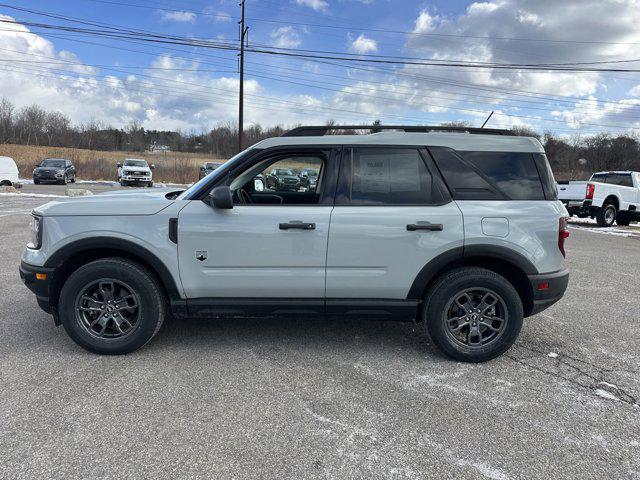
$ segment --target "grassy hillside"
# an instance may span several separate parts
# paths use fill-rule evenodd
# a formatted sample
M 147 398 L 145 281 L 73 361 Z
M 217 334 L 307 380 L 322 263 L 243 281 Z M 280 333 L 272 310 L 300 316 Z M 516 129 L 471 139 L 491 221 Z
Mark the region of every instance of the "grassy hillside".
M 154 181 L 169 183 L 191 183 L 198 180 L 198 169 L 201 164 L 208 161 L 223 161 L 206 155 L 191 153 L 172 152 L 152 154 L 148 153 L 112 151 L 113 152 L 82 149 L 2 144 L 0 148 L 0 156 L 10 156 L 17 162 L 21 178 L 31 178 L 34 166 L 45 158 L 64 158 L 72 160 L 76 167 L 78 179 L 95 180 L 116 180 L 116 164 L 126 158 L 143 158 L 157 166 L 153 173 Z

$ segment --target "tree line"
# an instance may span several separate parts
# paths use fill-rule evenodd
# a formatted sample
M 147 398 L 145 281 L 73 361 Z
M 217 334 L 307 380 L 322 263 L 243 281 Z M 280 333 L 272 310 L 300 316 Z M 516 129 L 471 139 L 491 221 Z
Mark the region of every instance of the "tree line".
M 2 98 L 0 102 L 0 143 L 78 148 L 107 151 L 135 151 L 140 152 L 156 148 L 166 148 L 178 152 L 198 152 L 212 155 L 217 158 L 228 158 L 236 153 L 238 148 L 238 128 L 230 123 L 222 123 L 207 131 L 194 132 L 147 130 L 139 122 L 133 122 L 123 128 L 114 128 L 96 120 L 75 126 L 67 116 L 57 111 L 48 111 L 37 105 L 16 109 L 8 99 Z M 560 137 L 550 132 L 540 133 L 527 128 L 517 127 L 512 130 L 518 134 L 537 137 L 543 145 L 557 179 L 584 179 L 594 171 L 609 170 L 640 170 L 640 135 L 628 133 L 616 135 L 605 133 L 586 136 Z M 280 135 L 287 130 L 279 126 L 264 128 L 259 125 L 253 125 L 245 129 L 243 136 L 243 149 L 266 138 Z M 450 122 L 447 126 L 470 126 L 464 122 Z M 326 125 L 337 125 L 335 121 L 331 120 Z M 381 124 L 377 119 L 374 124 Z

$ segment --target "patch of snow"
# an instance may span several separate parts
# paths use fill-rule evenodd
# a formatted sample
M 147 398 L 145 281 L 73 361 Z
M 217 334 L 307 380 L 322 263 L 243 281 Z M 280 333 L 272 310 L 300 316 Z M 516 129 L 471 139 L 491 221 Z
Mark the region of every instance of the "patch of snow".
M 618 390 L 618 387 L 614 384 L 613 384 L 603 381 L 602 381 L 597 384 L 610 389 Z
M 638 237 L 637 233 L 632 231 L 611 227 L 599 228 L 577 227 L 573 227 L 569 227 L 574 230 L 584 231 L 601 234 L 626 237 Z
M 602 398 L 610 400 L 619 401 L 619 398 L 613 394 L 605 390 L 601 389 L 596 389 L 595 392 L 596 395 Z
M 479 473 L 485 477 L 494 480 L 508 480 L 509 478 L 507 474 L 489 465 L 482 463 L 471 462 L 463 459 L 459 459 L 456 463 L 461 466 L 468 466 L 473 468 Z
M 554 352 L 551 352 L 547 354 L 548 357 L 553 358 L 557 358 L 559 356 L 558 353 Z
M 640 447 L 640 442 L 636 440 L 632 440 L 630 443 L 630 446 L 635 447 Z
M 0 195 L 5 196 L 31 197 L 46 198 L 69 198 L 65 195 L 44 194 L 30 193 L 14 193 L 0 192 Z

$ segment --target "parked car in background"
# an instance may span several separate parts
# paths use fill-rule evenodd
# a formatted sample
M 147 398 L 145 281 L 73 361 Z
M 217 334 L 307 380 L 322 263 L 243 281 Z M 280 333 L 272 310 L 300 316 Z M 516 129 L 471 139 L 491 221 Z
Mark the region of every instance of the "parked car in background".
M 153 186 L 152 170 L 156 167 L 153 164 L 149 166 L 146 160 L 142 159 L 136 159 L 128 158 L 122 163 L 117 163 L 118 171 L 118 180 L 121 186 L 126 186 L 134 184 L 141 185 L 145 185 L 149 187 Z
M 622 226 L 628 225 L 633 221 L 640 221 L 640 213 L 637 209 L 640 205 L 640 172 L 626 171 L 610 171 L 608 172 L 597 172 L 592 175 L 589 181 L 558 182 L 559 199 L 563 202 L 572 216 L 595 218 L 599 226 L 609 227 L 616 223 Z
M 215 170 L 222 165 L 222 163 L 216 162 L 207 162 L 200 166 L 199 171 L 199 179 L 201 179 L 211 173 Z
M 0 186 L 19 186 L 19 174 L 17 166 L 13 158 L 4 156 L 0 156 Z
M 557 181 L 558 199 L 564 204 L 571 216 L 576 216 L 583 217 L 588 216 L 584 211 L 584 205 L 587 181 Z
M 53 158 L 44 159 L 39 165 L 36 165 L 33 171 L 33 180 L 34 184 L 39 184 L 45 182 L 55 182 L 61 184 L 74 183 L 76 180 L 76 169 L 70 160 Z
M 301 183 L 300 179 L 296 173 L 290 168 L 273 168 L 266 176 L 267 189 L 283 191 L 295 191 L 299 190 Z
M 47 203 L 34 209 L 31 240 L 22 257 L 19 273 L 38 301 L 81 347 L 102 354 L 123 354 L 141 348 L 158 332 L 166 316 L 225 316 L 322 315 L 417 321 L 438 347 L 454 359 L 472 362 L 486 361 L 505 352 L 515 341 L 526 318 L 556 303 L 565 293 L 569 274 L 564 265 L 567 211 L 557 197 L 553 176 L 540 141 L 501 130 L 411 126 L 390 128 L 407 130 L 363 135 L 323 135 L 330 127 L 300 127 L 282 136 L 259 142 L 183 192 L 112 193 Z M 321 172 L 317 191 L 256 189 L 256 175 L 269 171 L 271 180 L 294 186 L 288 166 L 302 155 Z
M 301 187 L 308 190 L 312 190 L 316 188 L 318 179 L 319 172 L 317 169 L 309 168 L 303 168 L 299 175 Z

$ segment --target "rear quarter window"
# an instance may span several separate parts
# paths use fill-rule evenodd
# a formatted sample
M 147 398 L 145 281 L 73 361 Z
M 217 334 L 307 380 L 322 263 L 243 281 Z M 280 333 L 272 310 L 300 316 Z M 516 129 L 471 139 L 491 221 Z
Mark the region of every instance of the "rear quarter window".
M 475 167 L 494 183 L 497 188 L 513 200 L 546 200 L 540 176 L 533 157 L 533 153 L 495 152 L 485 152 L 467 151 L 460 152 L 462 157 Z

